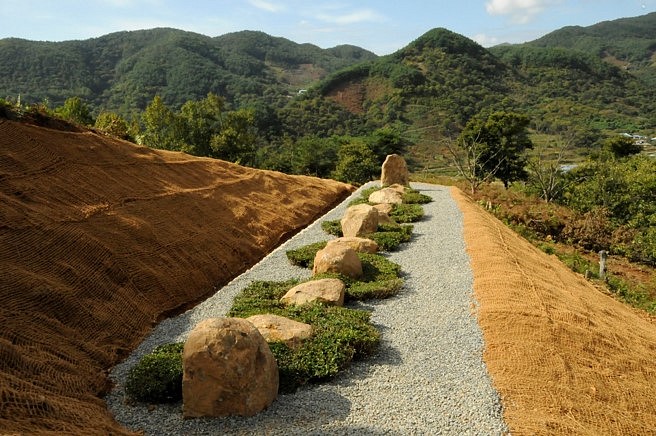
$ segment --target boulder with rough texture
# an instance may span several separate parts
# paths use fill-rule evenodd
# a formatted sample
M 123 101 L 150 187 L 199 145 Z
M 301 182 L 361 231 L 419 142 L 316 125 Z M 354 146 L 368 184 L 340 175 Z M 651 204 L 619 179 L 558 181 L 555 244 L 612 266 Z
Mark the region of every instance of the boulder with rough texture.
M 329 305 L 343 306 L 344 302 L 345 285 L 340 279 L 326 278 L 327 279 L 314 280 L 302 283 L 290 289 L 281 299 L 282 302 L 289 305 L 301 305 L 315 301 L 319 301 Z
M 245 319 L 252 323 L 262 335 L 267 342 L 283 342 L 288 346 L 293 348 L 298 346 L 305 340 L 311 337 L 312 333 L 312 326 L 308 324 L 289 319 L 289 318 L 271 314 L 264 314 L 260 315 L 254 315 Z
M 277 397 L 279 379 L 276 361 L 267 343 L 256 327 L 245 319 L 233 318 L 211 318 L 200 322 L 190 333 L 184 346 L 183 357 L 183 414 L 184 418 L 231 416 L 229 415 L 252 416 L 267 408 Z
M 400 184 L 393 184 L 386 187 L 396 191 L 400 194 L 403 195 L 406 191 L 407 187 Z
M 335 244 L 331 246 L 327 246 L 323 249 L 317 252 L 314 260 L 313 275 L 329 272 L 336 273 L 340 273 L 353 278 L 359 278 L 363 274 L 361 261 L 357 255 L 356 251 L 349 247 L 339 244 Z
M 368 202 L 380 204 L 382 203 L 391 204 L 400 204 L 404 201 L 402 195 L 395 189 L 388 187 L 376 191 L 371 194 L 368 198 Z
M 376 232 L 378 225 L 378 213 L 371 205 L 363 204 L 359 204 L 348 208 L 340 222 L 342 230 L 343 236 L 348 237 L 357 237 L 375 232 Z
M 396 154 L 392 154 L 387 156 L 382 166 L 381 179 L 381 183 L 383 186 L 387 186 L 395 184 L 401 184 L 399 185 L 409 186 L 409 174 L 405 160 L 402 156 Z
M 389 215 L 393 208 L 392 204 L 386 203 L 382 203 L 378 204 L 375 204 L 373 207 L 378 211 L 379 215 L 379 224 L 393 224 L 394 222 Z
M 342 237 L 328 241 L 327 246 L 332 245 L 339 244 L 344 245 L 353 249 L 357 252 L 364 253 L 370 253 L 372 254 L 378 252 L 379 248 L 377 243 L 371 239 L 356 237 Z M 385 215 L 388 219 L 390 218 L 386 215 Z M 379 215 L 379 219 L 382 217 Z

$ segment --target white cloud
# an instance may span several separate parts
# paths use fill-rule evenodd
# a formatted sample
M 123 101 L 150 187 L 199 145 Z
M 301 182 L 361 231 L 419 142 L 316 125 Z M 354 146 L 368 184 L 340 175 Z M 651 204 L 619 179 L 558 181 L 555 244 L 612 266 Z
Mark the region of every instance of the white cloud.
M 316 18 L 322 21 L 340 25 L 344 25 L 355 24 L 365 22 L 385 22 L 385 17 L 373 10 L 369 9 L 363 9 L 340 15 L 318 14 Z
M 509 16 L 513 22 L 524 24 L 531 21 L 546 9 L 562 2 L 562 0 L 489 0 L 486 4 L 486 11 L 491 15 L 505 15 Z
M 499 44 L 500 40 L 496 37 L 488 35 L 481 33 L 480 33 L 473 36 L 472 39 L 479 44 L 485 47 L 490 47 Z
M 262 0 L 247 0 L 251 5 L 257 8 L 265 11 L 275 13 L 284 10 L 284 6 L 282 5 L 276 4 L 270 1 Z

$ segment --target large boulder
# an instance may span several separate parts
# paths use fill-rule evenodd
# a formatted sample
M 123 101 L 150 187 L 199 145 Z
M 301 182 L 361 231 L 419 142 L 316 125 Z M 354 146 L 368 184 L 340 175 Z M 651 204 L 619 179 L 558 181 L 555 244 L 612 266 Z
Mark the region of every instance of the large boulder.
M 327 241 L 327 246 L 334 245 L 343 245 L 351 248 L 360 253 L 368 253 L 372 254 L 378 252 L 379 248 L 377 243 L 372 240 L 367 238 L 353 237 L 342 237 L 334 239 Z M 379 222 L 382 216 L 379 210 Z M 388 220 L 389 216 L 386 215 Z
M 190 333 L 184 346 L 183 357 L 183 414 L 184 418 L 231 416 L 229 415 L 252 416 L 267 408 L 277 397 L 279 379 L 276 361 L 267 343 L 256 327 L 245 319 L 233 318 L 212 318 L 200 322 Z
M 263 314 L 259 315 L 255 315 L 245 319 L 252 323 L 262 335 L 267 342 L 283 342 L 288 346 L 293 348 L 299 346 L 302 342 L 311 337 L 312 333 L 312 326 L 308 324 L 289 319 L 289 318 L 271 314 Z
M 312 280 L 298 285 L 290 289 L 280 300 L 287 305 L 301 305 L 315 301 L 319 301 L 328 305 L 343 306 L 344 302 L 345 285 L 340 279 L 326 278 L 327 279 Z
M 327 246 L 323 249 L 317 252 L 314 260 L 313 275 L 324 273 L 339 273 L 356 279 L 362 276 L 363 272 L 361 262 L 355 250 L 349 247 L 340 244 L 336 244 L 331 246 Z
M 393 209 L 392 204 L 386 203 L 382 203 L 378 204 L 375 204 L 373 207 L 378 211 L 379 215 L 379 224 L 393 224 L 394 222 L 389 215 Z
M 401 184 L 399 185 L 409 186 L 409 175 L 406 163 L 402 156 L 396 154 L 392 154 L 387 156 L 382 166 L 381 179 L 381 183 L 383 186 L 387 186 L 395 184 Z
M 395 188 L 388 187 L 373 192 L 368 198 L 369 203 L 386 204 L 399 204 L 403 203 L 403 196 Z
M 376 232 L 378 225 L 378 213 L 371 205 L 365 204 L 359 204 L 348 208 L 340 222 L 342 230 L 343 236 L 348 237 L 357 237 Z

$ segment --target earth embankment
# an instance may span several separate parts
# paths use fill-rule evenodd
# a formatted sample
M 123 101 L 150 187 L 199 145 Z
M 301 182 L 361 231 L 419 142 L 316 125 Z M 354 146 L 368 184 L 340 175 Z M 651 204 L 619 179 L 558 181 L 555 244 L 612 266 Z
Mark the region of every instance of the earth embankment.
M 354 188 L 339 182 L 251 169 L 221 161 L 150 149 L 90 132 L 61 131 L 8 120 L 0 119 L 0 394 L 0 432 L 53 433 L 120 433 L 125 431 L 112 419 L 100 397 L 108 386 L 107 370 L 136 346 L 159 320 L 197 303 L 264 257 L 268 252 L 346 197 Z
M 618 301 L 596 288 L 581 276 L 572 272 L 554 256 L 543 253 L 468 199 L 461 191 L 453 189 L 453 193 L 464 213 L 465 239 L 474 274 L 474 293 L 479 304 L 478 317 L 486 346 L 484 358 L 495 387 L 501 396 L 504 409 L 504 418 L 512 434 L 560 434 L 565 435 L 656 434 L 656 392 L 653 387 L 656 376 L 656 325 L 644 314 Z

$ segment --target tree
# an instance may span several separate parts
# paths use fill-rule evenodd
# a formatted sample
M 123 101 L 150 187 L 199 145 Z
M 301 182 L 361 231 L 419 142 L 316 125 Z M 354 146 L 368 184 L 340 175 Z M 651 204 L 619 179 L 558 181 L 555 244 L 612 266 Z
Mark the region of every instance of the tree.
M 486 169 L 488 160 L 496 158 L 496 153 L 486 157 L 488 153 L 486 145 L 480 142 L 479 137 L 465 137 L 461 136 L 457 141 L 457 145 L 453 145 L 452 141 L 448 141 L 446 145 L 451 155 L 459 174 L 466 180 L 470 187 L 470 191 L 473 195 L 481 184 L 490 181 L 494 178 L 498 168 Z
M 352 138 L 341 145 L 338 151 L 338 162 L 332 176 L 337 180 L 349 183 L 360 184 L 367 182 L 379 174 L 380 168 L 374 152 L 366 142 L 360 138 Z
M 568 138 L 561 136 L 552 144 L 557 151 L 555 159 L 547 159 L 545 158 L 543 149 L 538 150 L 536 154 L 527 160 L 528 171 L 528 183 L 539 192 L 541 198 L 548 202 L 552 201 L 559 197 L 563 190 L 565 183 L 564 172 L 562 168 L 565 153 L 571 146 L 574 140 L 574 136 L 572 135 Z
M 256 151 L 256 136 L 255 132 L 253 110 L 241 109 L 240 110 L 229 112 L 223 119 L 220 132 L 212 137 L 210 144 L 215 157 L 244 165 L 253 165 L 255 161 Z
M 621 158 L 630 156 L 642 152 L 643 146 L 635 142 L 633 138 L 624 136 L 616 136 L 607 139 L 602 143 L 603 148 L 611 153 L 616 158 Z
M 55 113 L 68 121 L 86 126 L 90 126 L 94 124 L 94 121 L 88 106 L 80 97 L 71 97 L 66 100 L 63 106 L 56 109 Z
M 110 112 L 102 112 L 96 119 L 94 127 L 109 135 L 122 139 L 130 139 L 129 128 L 125 119 L 116 113 Z
M 169 108 L 164 103 L 160 96 L 156 95 L 144 111 L 142 119 L 145 125 L 145 129 L 141 139 L 142 143 L 150 147 L 169 150 L 179 150 L 185 147 L 184 139 L 183 124 L 178 116 Z
M 494 112 L 486 118 L 480 117 L 471 118 L 461 133 L 458 142 L 465 145 L 474 143 L 481 147 L 478 153 L 480 155 L 478 160 L 481 164 L 481 169 L 488 173 L 492 173 L 503 182 L 507 188 L 512 181 L 527 179 L 525 151 L 534 147 L 528 136 L 529 117 L 513 112 Z
M 189 100 L 181 107 L 180 114 L 181 120 L 184 124 L 185 143 L 187 147 L 186 151 L 193 155 L 202 156 L 210 156 L 214 153 L 211 145 L 213 137 L 221 132 L 223 122 L 222 117 L 225 104 L 224 99 L 210 92 L 205 99 L 198 101 Z

